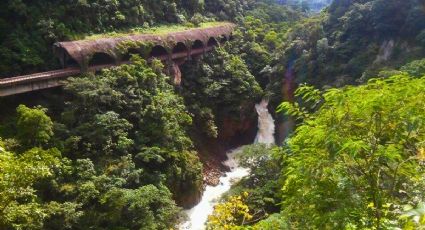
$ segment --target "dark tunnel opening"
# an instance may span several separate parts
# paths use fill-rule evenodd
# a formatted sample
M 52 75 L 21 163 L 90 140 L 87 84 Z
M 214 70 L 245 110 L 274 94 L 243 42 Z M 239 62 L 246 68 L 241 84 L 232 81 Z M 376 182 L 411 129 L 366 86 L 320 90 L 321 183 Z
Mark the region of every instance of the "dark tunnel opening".
M 192 48 L 192 50 L 197 49 L 204 48 L 204 45 L 202 41 L 198 40 L 197 40 L 193 43 Z
M 207 47 L 217 46 L 218 45 L 217 40 L 213 37 L 211 37 L 208 41 L 207 45 L 209 46 Z
M 228 41 L 227 37 L 225 35 L 221 35 L 223 36 L 220 36 L 220 43 L 224 43 Z
M 70 57 L 66 57 L 65 66 L 66 68 L 71 67 L 79 67 L 79 63 L 74 59 Z
M 168 54 L 167 50 L 162 46 L 158 45 L 154 47 L 153 47 L 150 53 L 150 57 L 160 58 L 161 57 L 168 55 Z
M 188 50 L 185 44 L 181 42 L 179 42 L 174 46 L 173 50 L 173 54 L 178 53 L 185 52 L 189 51 Z
M 115 59 L 111 56 L 105 53 L 95 53 L 91 59 L 89 63 L 89 67 L 90 66 L 104 65 L 115 64 Z

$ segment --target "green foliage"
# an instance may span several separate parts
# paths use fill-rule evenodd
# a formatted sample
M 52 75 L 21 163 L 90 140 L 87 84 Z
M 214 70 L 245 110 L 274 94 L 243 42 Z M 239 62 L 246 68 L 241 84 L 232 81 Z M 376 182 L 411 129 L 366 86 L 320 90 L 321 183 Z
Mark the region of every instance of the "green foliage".
M 258 223 L 251 227 L 247 227 L 244 229 L 251 230 L 265 230 L 284 229 L 290 229 L 289 225 L 288 225 L 286 220 L 282 218 L 279 214 L 274 214 L 272 215 L 271 215 L 266 219 L 259 222 Z
M 122 228 L 133 229 L 159 230 L 172 228 L 177 220 L 179 210 L 175 206 L 175 204 L 171 199 L 165 199 L 171 195 L 167 189 L 163 187 L 158 188 L 152 185 L 147 185 L 133 190 L 131 189 L 122 189 L 114 188 L 108 191 L 101 197 L 100 202 L 104 207 L 106 211 L 99 216 L 101 225 L 110 226 L 121 226 Z M 160 208 L 150 208 L 152 207 L 162 207 Z
M 419 230 L 425 229 L 425 208 L 424 203 L 420 203 L 416 208 L 411 207 L 413 206 L 407 205 L 405 208 L 405 213 L 399 218 L 403 219 L 407 219 L 407 222 L 403 227 L 404 230 L 418 229 Z
M 56 149 L 45 150 L 38 148 L 33 148 L 19 155 L 6 151 L 2 142 L 0 142 L 0 228 L 5 229 L 41 229 L 43 225 L 44 220 L 49 217 L 52 213 L 51 205 L 56 205 L 59 210 L 61 205 L 57 203 L 46 203 L 42 202 L 37 194 L 37 190 L 36 185 L 43 180 L 54 177 L 54 171 L 61 168 L 61 160 L 60 152 Z
M 224 195 L 224 204 L 216 206 L 213 214 L 209 219 L 208 226 L 212 229 L 263 229 L 262 227 L 268 229 L 272 229 L 271 223 L 279 223 L 278 227 L 286 223 L 279 218 L 272 218 L 269 222 L 258 224 L 259 228 L 251 228 L 252 225 L 264 219 L 268 218 L 270 214 L 279 212 L 280 208 L 279 204 L 281 196 L 279 192 L 282 186 L 280 179 L 281 165 L 282 160 L 277 148 L 275 149 L 262 144 L 245 146 L 237 156 L 241 166 L 250 170 L 250 175 L 242 179 L 237 183 L 232 186 L 231 190 Z M 246 215 L 249 215 L 249 219 L 244 220 L 238 217 L 237 207 L 236 202 L 243 206 Z
M 246 62 L 249 69 L 259 82 L 262 87 L 265 88 L 269 80 L 265 70 L 268 66 L 272 64 L 272 59 L 277 47 L 280 47 L 285 41 L 285 35 L 289 30 L 291 23 L 294 23 L 302 17 L 300 13 L 291 10 L 284 6 L 281 6 L 274 3 L 266 3 L 260 2 L 251 10 L 247 11 L 245 16 L 239 20 L 240 27 L 234 32 L 234 39 L 226 48 L 233 54 L 240 55 L 244 60 Z
M 82 136 L 73 136 L 72 140 L 80 139 L 89 141 L 81 144 L 86 148 L 85 150 L 86 154 L 94 155 L 99 153 L 103 155 L 122 154 L 128 153 L 133 144 L 133 140 L 128 138 L 128 131 L 133 127 L 127 120 L 119 118 L 119 114 L 112 111 L 109 111 L 103 114 L 96 114 L 93 118 L 90 123 L 85 123 L 78 127 L 77 132 Z M 73 145 L 77 145 L 79 144 L 74 142 Z
M 81 39 L 88 40 L 94 40 L 102 38 L 120 37 L 124 36 L 144 34 L 165 35 L 165 36 L 169 33 L 175 32 L 179 32 L 192 29 L 195 27 L 198 28 L 207 28 L 221 25 L 228 23 L 219 21 L 218 22 L 214 21 L 207 22 L 206 19 L 199 14 L 195 14 L 191 20 L 193 19 L 192 23 L 176 24 L 166 24 L 157 26 L 147 27 L 133 27 L 129 29 L 128 28 L 122 29 L 117 29 L 112 32 L 100 33 L 82 37 Z M 131 43 L 134 41 L 126 41 L 123 43 Z M 143 42 L 137 41 L 134 43 L 141 43 L 143 46 Z
M 268 32 L 265 36 L 264 40 L 267 45 L 272 49 L 276 48 L 276 47 L 279 43 L 278 39 L 278 35 L 275 31 L 272 31 Z
M 67 101 L 53 138 L 53 124 L 43 108 L 18 107 L 16 134 L 8 130 L 8 139 L 0 143 L 0 229 L 170 229 L 176 226 L 180 210 L 175 204 L 188 205 L 198 198 L 202 187 L 202 167 L 187 131 L 194 130 L 213 138 L 218 136 L 220 123 L 224 118 L 242 119 L 252 113 L 252 103 L 265 95 L 273 101 L 281 100 L 282 83 L 290 81 L 313 83 L 317 86 L 330 85 L 342 86 L 357 79 L 364 81 L 383 66 L 389 66 L 382 75 L 386 79 L 373 79 L 363 86 L 321 91 L 303 84 L 295 92 L 296 102 L 283 102 L 277 109 L 297 118 L 299 126 L 283 147 L 270 149 L 260 145 L 246 147 L 241 157 L 242 165 L 251 169 L 251 175 L 238 183 L 228 194 L 227 202 L 217 206 L 208 226 L 212 229 L 387 229 L 392 228 L 423 229 L 423 206 L 425 143 L 424 60 L 413 61 L 396 72 L 391 70 L 406 61 L 423 57 L 425 17 L 420 0 L 389 0 L 334 1 L 328 9 L 310 18 L 296 10 L 307 11 L 313 2 L 297 1 L 297 10 L 277 5 L 274 1 L 234 0 L 119 1 L 81 0 L 71 2 L 38 0 L 34 1 L 6 0 L 0 4 L 0 77 L 59 67 L 50 50 L 53 42 L 87 37 L 94 38 L 119 35 L 119 31 L 164 33 L 172 30 L 191 27 L 216 18 L 237 21 L 240 26 L 233 32 L 233 40 L 203 57 L 188 61 L 183 67 L 182 96 L 177 95 L 167 76 L 162 73 L 163 65 L 158 59 L 149 64 L 136 56 L 132 64 L 106 70 L 96 76 L 92 74 L 70 79 L 65 88 Z M 121 43 L 116 51 L 122 55 L 130 48 L 137 48 L 142 57 L 146 56 L 153 44 Z M 70 159 L 62 158 L 58 149 L 43 150 L 47 145 L 56 146 Z M 3 128 L 13 130 L 14 124 Z
M 319 106 L 323 99 L 320 91 L 309 85 L 304 84 L 299 86 L 296 90 L 294 94 L 296 97 L 300 97 L 303 101 L 303 106 L 300 106 L 298 102 L 290 103 L 292 102 L 282 102 L 277 108 L 276 112 L 282 112 L 293 117 L 298 120 L 303 120 L 309 118 L 310 115 L 309 112 L 314 111 Z
M 90 159 L 79 159 L 74 162 L 63 178 L 57 178 L 55 187 L 62 197 L 76 204 L 80 207 L 81 213 L 78 218 L 71 226 L 76 229 L 97 228 L 95 229 L 113 226 L 114 228 L 141 229 L 165 229 L 170 228 L 176 224 L 180 210 L 172 199 L 172 195 L 170 191 L 158 181 L 158 178 L 154 178 L 135 164 L 132 156 L 128 155 L 120 158 L 111 160 L 103 167 L 95 171 L 95 166 Z M 48 223 L 49 229 L 58 229 L 63 221 L 59 219 L 51 219 Z
M 400 70 L 409 74 L 412 76 L 419 77 L 421 77 L 425 75 L 425 59 L 420 59 L 422 60 L 417 60 L 407 64 L 408 65 L 403 66 Z
M 251 221 L 252 217 L 249 213 L 249 207 L 243 202 L 249 194 L 246 192 L 239 196 L 230 196 L 227 202 L 218 204 L 214 206 L 214 210 L 212 214 L 208 216 L 207 230 L 222 230 L 239 229 L 238 226 L 244 225 L 246 221 Z
M 118 43 L 115 49 L 116 49 L 116 53 L 117 53 L 121 56 L 122 56 L 126 55 L 129 51 L 131 49 L 135 49 L 141 57 L 145 58 L 148 57 L 149 54 L 151 50 L 154 46 L 154 44 L 149 42 L 149 43 L 137 41 L 125 41 Z
M 198 26 L 202 23 L 203 20 L 204 22 L 204 17 L 200 14 L 198 13 L 194 15 L 190 20 L 191 23 L 193 23 L 193 25 Z
M 286 43 L 286 37 L 289 32 L 291 27 L 303 18 L 303 14 L 284 5 L 280 5 L 273 1 L 257 1 L 251 9 L 245 11 L 244 16 L 237 19 L 239 26 L 233 33 L 233 39 L 223 47 L 229 53 L 240 57 L 246 64 L 250 72 L 264 91 L 263 96 L 269 98 L 273 106 L 280 102 L 281 98 L 282 80 L 281 66 L 277 64 L 276 58 L 281 52 L 280 48 Z
M 241 153 L 238 157 L 241 166 L 250 169 L 250 175 L 242 179 L 242 180 L 232 187 L 228 194 L 233 195 L 240 194 L 247 191 L 250 195 L 246 198 L 245 202 L 251 211 L 253 218 L 249 223 L 253 223 L 263 219 L 272 213 L 279 212 L 279 207 L 280 195 L 277 191 L 283 186 L 280 180 L 279 180 L 281 168 L 281 162 L 280 155 L 277 155 L 277 149 L 274 149 L 261 144 L 257 144 L 244 147 Z
M 206 11 L 210 12 L 217 16 L 219 18 L 223 20 L 233 20 L 238 17 L 243 15 L 244 11 L 245 11 L 251 8 L 255 1 L 253 0 L 205 0 L 205 7 Z
M 425 78 L 409 76 L 406 72 L 396 72 L 392 75 L 381 79 L 371 79 L 367 84 L 359 86 L 349 86 L 339 89 L 330 89 L 322 92 L 308 85 L 301 85 L 295 94 L 300 98 L 299 102 L 285 102 L 280 107 L 281 112 L 285 112 L 299 117 L 299 124 L 295 132 L 287 139 L 282 147 L 267 150 L 262 146 L 248 146 L 240 157 L 241 165 L 250 168 L 251 175 L 243 179 L 232 188 L 228 195 L 234 195 L 248 191 L 249 195 L 244 202 L 253 218 L 248 224 L 231 225 L 231 229 L 393 229 L 423 229 L 423 190 L 425 186 L 423 162 L 425 158 L 425 93 Z M 405 71 L 413 73 L 418 70 L 418 76 L 424 73 L 417 68 L 421 61 L 405 66 Z M 303 111 L 301 116 L 293 111 Z
M 299 20 L 287 35 L 287 39 L 279 52 L 280 56 L 280 63 L 276 65 L 276 74 L 283 75 L 288 69 L 295 72 L 297 82 L 307 82 L 321 87 L 327 85 L 339 87 L 346 84 L 355 84 L 357 79 L 365 83 L 368 78 L 375 76 L 383 66 L 397 68 L 408 60 L 423 58 L 424 51 L 420 41 L 420 34 L 425 25 L 425 14 L 419 1 L 415 0 L 400 1 L 394 0 L 367 0 L 363 1 L 333 1 L 329 9 L 322 12 L 318 16 L 314 16 L 304 20 Z M 414 41 L 416 37 L 418 41 Z
M 119 67 L 105 70 L 98 76 L 89 75 L 78 78 L 72 78 L 65 87 L 72 99 L 68 102 L 62 117 L 68 131 L 62 134 L 65 138 L 65 154 L 71 158 L 89 157 L 90 159 L 103 165 L 110 161 L 130 154 L 134 160 L 135 167 L 144 170 L 146 178 L 139 183 L 164 183 L 173 193 L 175 199 L 181 204 L 190 197 L 198 193 L 202 187 L 202 167 L 193 149 L 192 142 L 186 132 L 192 122 L 181 97 L 176 94 L 167 76 L 162 73 L 163 66 L 160 61 L 155 61 L 149 66 L 146 61 L 137 56 L 133 56 L 133 65 L 123 65 Z
M 250 73 L 244 62 L 240 57 L 226 53 L 224 50 L 217 50 L 216 56 L 212 58 L 211 62 L 207 61 L 207 65 L 202 65 L 201 70 L 207 78 L 211 79 L 208 82 L 204 92 L 209 98 L 215 101 L 220 101 L 219 98 L 221 98 L 221 104 L 229 105 L 230 104 L 234 105 L 241 101 L 253 98 L 261 93 L 261 89 L 258 84 L 256 84 L 255 78 Z
M 282 213 L 290 222 L 291 226 L 298 228 L 314 227 L 321 228 L 369 228 L 376 229 L 400 226 L 395 220 L 402 205 L 415 199 L 424 199 L 414 191 L 422 189 L 424 185 L 422 181 L 423 172 L 421 151 L 425 137 L 424 115 L 425 78 L 414 79 L 404 75 L 397 75 L 387 79 L 372 79 L 367 85 L 328 90 L 323 95 L 324 101 L 320 109 L 304 120 L 287 143 L 282 153 L 288 156 L 282 176 L 284 180 L 282 203 Z
M 96 77 L 94 81 L 92 76 L 71 79 L 66 87 L 69 93 L 73 94 L 73 100 L 69 104 L 64 113 L 64 122 L 74 131 L 71 136 L 77 143 L 71 141 L 73 150 L 85 154 L 90 152 L 90 146 L 85 142 L 96 143 L 95 138 L 101 138 L 95 133 L 91 134 L 88 130 L 103 132 L 108 139 L 98 143 L 104 145 L 111 139 L 113 148 L 117 148 L 120 140 L 125 140 L 128 134 L 135 143 L 136 152 L 145 146 L 159 146 L 176 150 L 187 149 L 191 147 L 190 139 L 185 134 L 185 127 L 191 123 L 191 119 L 185 110 L 182 99 L 174 93 L 172 85 L 168 83 L 168 77 L 147 66 L 146 61 L 135 56 L 133 65 L 125 65 L 112 69 L 104 70 L 100 77 Z M 115 130 L 103 130 L 110 122 L 116 123 Z
M 47 143 L 50 139 L 53 134 L 53 123 L 51 119 L 45 114 L 46 110 L 42 108 L 36 108 L 32 109 L 27 107 L 24 105 L 20 105 L 17 109 L 17 137 L 20 142 L 26 147 L 35 146 L 40 146 Z
M 201 60 L 194 60 L 185 64 L 182 69 L 184 77 L 182 84 L 183 89 L 182 93 L 190 110 L 196 117 L 196 124 L 203 128 L 208 136 L 213 137 L 217 137 L 217 119 L 227 116 L 237 117 L 240 113 L 240 107 L 248 103 L 251 103 L 261 97 L 262 90 L 255 78 L 250 72 L 243 59 L 237 55 L 230 54 L 222 48 L 218 48 L 208 54 Z

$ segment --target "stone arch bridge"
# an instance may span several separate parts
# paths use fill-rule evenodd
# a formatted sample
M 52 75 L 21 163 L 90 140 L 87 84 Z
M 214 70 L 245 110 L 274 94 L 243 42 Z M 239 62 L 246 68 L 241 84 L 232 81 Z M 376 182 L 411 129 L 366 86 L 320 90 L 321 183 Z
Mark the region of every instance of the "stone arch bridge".
M 179 66 L 189 59 L 203 54 L 213 49 L 223 43 L 231 39 L 235 25 L 231 23 L 222 23 L 215 26 L 204 28 L 197 28 L 163 34 L 141 34 L 75 41 L 61 42 L 55 43 L 53 47 L 55 56 L 59 59 L 63 69 L 8 78 L 0 79 L 0 96 L 5 96 L 61 86 L 67 77 L 77 75 L 89 71 L 98 71 L 104 68 L 130 63 L 131 54 L 138 54 L 148 60 L 155 58 L 161 60 L 165 64 L 167 74 L 174 76 L 174 84 L 180 84 L 181 76 Z

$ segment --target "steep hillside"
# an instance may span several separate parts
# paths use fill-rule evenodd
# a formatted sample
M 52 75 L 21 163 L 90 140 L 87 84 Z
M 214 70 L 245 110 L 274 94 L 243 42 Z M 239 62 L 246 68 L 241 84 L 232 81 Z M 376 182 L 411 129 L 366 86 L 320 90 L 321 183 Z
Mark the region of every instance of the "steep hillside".
M 387 67 L 399 67 L 408 62 L 425 56 L 425 45 L 424 41 L 425 27 L 425 16 L 424 3 L 418 0 L 401 1 L 397 0 L 336 0 L 330 6 L 328 10 L 317 16 L 303 20 L 293 27 L 291 31 L 286 34 L 286 40 L 280 50 L 281 57 L 277 64 L 282 70 L 281 74 L 289 69 L 295 73 L 297 82 L 307 82 L 322 86 L 327 84 L 336 85 L 352 84 L 359 81 L 363 81 L 376 74 L 378 70 Z

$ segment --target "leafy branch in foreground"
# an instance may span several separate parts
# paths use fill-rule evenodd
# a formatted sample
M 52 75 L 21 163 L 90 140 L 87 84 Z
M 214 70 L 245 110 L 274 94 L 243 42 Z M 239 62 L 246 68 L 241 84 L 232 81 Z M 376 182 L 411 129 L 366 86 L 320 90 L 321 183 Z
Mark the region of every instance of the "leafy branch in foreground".
M 277 113 L 284 113 L 293 117 L 298 120 L 304 120 L 310 117 L 310 113 L 319 107 L 324 98 L 321 91 L 311 86 L 305 84 L 301 84 L 295 92 L 295 97 L 302 99 L 303 103 L 301 106 L 298 102 L 288 102 L 286 101 L 281 103 L 277 108 Z
M 291 225 L 296 228 L 305 228 L 315 226 L 322 229 L 335 228 L 362 228 L 381 229 L 403 225 L 403 221 L 397 221 L 397 217 L 401 214 L 401 206 L 424 198 L 421 192 L 425 186 L 423 179 L 424 169 L 420 153 L 424 149 L 425 131 L 425 78 L 412 78 L 403 73 L 386 79 L 371 79 L 366 85 L 327 90 L 322 95 L 323 101 L 321 107 L 316 111 L 304 116 L 302 122 L 281 152 L 290 156 L 286 161 L 287 166 L 283 170 L 282 177 L 285 181 L 283 188 L 282 204 L 284 216 L 291 221 Z M 292 104 L 287 103 L 290 112 Z M 310 96 L 314 95 L 309 88 Z

